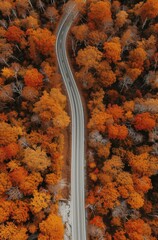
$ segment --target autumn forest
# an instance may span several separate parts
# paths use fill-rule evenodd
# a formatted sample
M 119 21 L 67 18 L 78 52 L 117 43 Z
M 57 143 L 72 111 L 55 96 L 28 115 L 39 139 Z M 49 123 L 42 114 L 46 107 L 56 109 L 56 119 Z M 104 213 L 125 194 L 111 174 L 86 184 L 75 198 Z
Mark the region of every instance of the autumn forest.
M 87 231 L 90 240 L 158 240 L 158 234 L 158 91 L 158 0 L 87 0 L 85 4 L 80 0 L 76 0 L 80 12 L 70 30 L 67 42 L 69 57 L 76 82 L 82 96 L 86 118 L 86 150 L 85 154 L 87 163 L 86 198 L 85 206 L 88 218 Z M 69 198 L 70 190 L 70 162 L 71 123 L 69 101 L 57 64 L 55 51 L 56 31 L 60 18 L 67 5 L 65 0 L 0 0 L 0 240 L 63 240 L 65 229 L 59 209 L 59 202 Z
M 80 17 L 71 30 L 73 63 L 75 70 L 75 76 L 82 89 L 86 103 L 88 115 L 87 130 L 87 176 L 88 180 L 86 206 L 89 221 L 88 228 L 88 233 L 91 240 L 97 239 L 114 240 L 154 240 L 158 239 L 158 145 L 158 70 L 158 0 L 134 1 L 110 1 L 106 0 L 102 1 L 88 0 L 86 6 L 82 8 Z
M 62 172 L 65 161 L 63 152 L 65 148 L 66 129 L 70 122 L 70 118 L 67 112 L 67 99 L 62 89 L 62 84 L 61 77 L 57 69 L 54 45 L 56 40 L 55 31 L 62 10 L 63 2 L 58 0 L 58 4 L 48 1 L 44 1 L 10 0 L 6 1 L 0 0 L 0 10 L 1 14 L 0 25 L 0 61 L 1 65 L 0 88 L 0 240 L 16 240 L 34 239 L 45 240 L 56 240 L 63 239 L 64 231 L 64 227 L 61 216 L 58 213 L 58 201 L 65 197 L 60 193 L 64 185 L 65 185 Z

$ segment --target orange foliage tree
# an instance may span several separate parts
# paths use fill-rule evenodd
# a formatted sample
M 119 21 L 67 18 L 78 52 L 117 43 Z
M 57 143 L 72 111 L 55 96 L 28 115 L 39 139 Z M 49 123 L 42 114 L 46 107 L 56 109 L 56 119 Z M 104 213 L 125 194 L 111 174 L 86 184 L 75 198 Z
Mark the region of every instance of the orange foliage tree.
M 36 29 L 38 30 L 28 29 L 26 33 L 29 37 L 28 39 L 29 43 L 29 49 L 31 58 L 35 60 L 37 57 L 39 52 L 40 53 L 44 55 L 44 56 L 48 56 L 52 55 L 53 50 L 55 45 L 55 41 L 56 39 L 54 35 L 48 29 L 44 28 L 44 29 L 41 28 Z
M 8 190 L 12 187 L 12 184 L 8 175 L 6 174 L 8 173 L 2 173 L 4 172 L 0 173 L 0 195 L 2 195 Z
M 43 84 L 43 82 L 39 82 L 39 79 L 36 79 L 37 81 L 36 83 L 35 79 L 31 79 L 33 80 L 30 82 L 31 78 L 29 81 L 28 79 L 28 84 L 31 85 L 38 85 L 37 88 L 37 89 L 34 87 L 29 86 L 25 86 L 22 90 L 21 96 L 27 101 L 34 102 L 38 99 L 39 93 L 39 86 Z
M 13 50 L 11 44 L 6 42 L 6 40 L 2 40 L 4 41 L 0 41 L 0 63 L 3 64 L 4 64 L 9 67 L 8 61 L 11 57 L 13 53 Z
M 90 220 L 90 224 L 97 226 L 98 228 L 105 229 L 105 225 L 101 216 L 95 216 L 94 218 Z
M 27 221 L 28 219 L 29 221 L 29 208 L 28 203 L 25 202 L 20 200 L 16 200 L 13 204 L 11 212 L 11 218 L 17 223 L 22 223 Z
M 1 163 L 7 158 L 6 151 L 5 147 L 0 147 L 0 161 Z
M 46 220 L 43 220 L 39 225 L 41 233 L 40 232 L 39 239 L 43 240 L 42 239 L 50 238 L 48 239 L 61 240 L 62 240 L 64 235 L 64 229 L 61 217 L 58 216 L 52 213 L 51 213 Z
M 39 26 L 39 20 L 34 16 L 28 16 L 24 19 L 22 19 L 22 23 L 25 28 L 27 29 L 34 28 L 32 29 L 37 29 Z
M 122 171 L 123 172 L 120 172 L 116 178 L 117 188 L 121 196 L 126 199 L 127 198 L 131 195 L 130 194 L 134 192 L 134 186 L 132 178 L 132 175 L 130 173 Z
M 130 208 L 137 209 L 141 209 L 139 208 L 143 207 L 144 203 L 144 200 L 142 196 L 138 193 L 133 191 L 130 195 L 128 199 L 127 198 L 127 203 L 132 207 Z
M 10 159 L 14 157 L 17 155 L 20 149 L 18 144 L 16 143 L 11 143 L 5 147 L 6 152 L 6 156 L 9 160 Z
M 56 67 L 52 64 L 48 62 L 44 61 L 43 61 L 41 65 L 43 73 L 46 77 L 46 80 L 50 83 L 52 88 L 59 87 L 60 87 L 61 83 L 60 82 L 61 78 L 60 74 L 57 73 Z
M 6 145 L 17 142 L 18 138 L 18 136 L 22 135 L 22 131 L 21 127 L 17 127 L 13 126 L 13 127 L 9 124 L 5 122 L 1 122 L 0 125 L 0 145 Z
M 56 174 L 52 173 L 48 174 L 46 176 L 45 182 L 49 185 L 55 185 L 59 182 L 59 178 Z
M 57 22 L 59 18 L 59 14 L 57 9 L 56 8 L 52 6 L 53 7 L 49 6 L 51 7 L 47 7 L 45 14 L 45 16 L 49 19 L 51 23 L 53 23 Z
M 135 190 L 142 195 L 145 193 L 146 193 L 150 190 L 148 189 L 152 189 L 153 188 L 151 180 L 148 176 L 145 176 L 139 177 L 135 174 L 134 176 L 133 174 L 133 181 Z
M 120 41 L 118 37 L 114 37 L 116 38 L 112 38 L 109 42 L 105 42 L 104 44 L 105 56 L 107 60 L 107 61 L 111 63 L 112 62 L 116 63 L 117 61 L 121 60 L 120 53 L 121 55 L 121 46 Z
M 156 124 L 155 119 L 149 114 L 151 113 L 145 112 L 143 113 L 137 114 L 134 118 L 134 126 L 136 130 L 143 130 L 148 131 L 152 130 L 155 126 Z
M 104 32 L 97 30 L 92 30 L 94 31 L 90 31 L 87 37 L 88 37 L 88 42 L 90 45 L 99 46 L 99 45 L 104 43 L 107 38 L 107 36 Z
M 11 12 L 11 11 L 13 8 L 13 2 L 12 1 L 8 1 L 2 0 L 0 3 L 0 9 L 2 13 L 2 14 L 4 17 L 9 16 L 10 16 Z
M 102 52 L 100 52 L 97 48 L 92 46 L 89 46 L 83 49 L 79 50 L 78 54 L 76 58 L 76 61 L 79 66 L 83 66 L 87 69 L 94 67 L 96 67 L 101 60 L 102 56 L 103 56 Z
M 106 184 L 97 192 L 95 194 L 98 200 L 98 204 L 101 208 L 102 210 L 103 208 L 106 212 L 106 210 L 111 209 L 118 204 L 118 199 L 120 195 L 116 188 L 116 187 L 115 183 L 110 182 Z
M 93 87 L 95 83 L 95 79 L 92 73 L 88 71 L 85 67 L 82 67 L 80 71 L 75 74 L 77 80 L 80 81 L 84 89 L 89 89 Z
M 20 0 L 16 0 L 16 3 L 15 3 L 17 11 L 19 16 L 22 16 L 26 15 L 26 11 L 29 10 L 30 4 L 29 6 L 29 1 L 25 0 L 21 1 Z
M 128 14 L 126 11 L 123 10 L 119 12 L 116 14 L 116 17 L 115 26 L 119 28 L 123 27 L 123 25 L 127 22 Z
M 117 230 L 114 234 L 113 238 L 115 239 L 113 240 L 127 240 L 126 235 L 125 237 L 125 232 L 123 231 L 119 231 Z
M 81 42 L 85 40 L 86 38 L 87 40 L 88 32 L 89 32 L 88 28 L 89 27 L 85 24 L 81 25 L 72 27 L 71 31 L 74 36 L 75 36 L 76 40 Z
M 97 155 L 100 157 L 108 158 L 110 154 L 111 143 L 109 142 L 106 144 L 100 144 L 97 149 Z
M 103 173 L 105 177 L 105 179 L 109 177 L 110 181 L 116 180 L 117 176 L 121 173 L 124 167 L 124 164 L 119 156 L 113 155 L 111 158 L 105 161 L 102 169 Z
M 10 68 L 4 67 L 2 70 L 2 76 L 6 78 L 10 78 L 14 77 L 14 71 Z
M 105 2 L 101 1 L 97 1 L 96 3 L 91 3 L 90 7 L 90 11 L 88 15 L 89 21 L 93 21 L 96 25 L 96 26 L 100 26 L 108 24 L 112 22 L 111 14 L 111 10 L 110 9 L 111 5 L 110 2 L 106 1 Z M 105 13 L 106 11 L 106 15 Z
M 128 134 L 128 130 L 126 126 L 122 126 L 117 124 L 113 125 L 110 125 L 108 128 L 108 137 L 111 139 L 117 139 L 122 140 L 126 139 L 126 138 Z
M 7 201 L 1 198 L 0 201 L 0 224 L 4 222 L 9 219 L 9 218 L 11 214 L 11 212 L 13 205 L 10 201 Z
M 24 31 L 23 31 L 19 28 L 15 26 L 11 26 L 7 29 L 6 33 L 6 37 L 9 42 L 14 42 L 19 43 L 21 42 L 23 37 L 25 36 Z
M 146 238 L 152 239 L 150 238 L 151 236 L 151 230 L 150 226 L 141 219 L 137 218 L 139 219 L 134 220 L 132 219 L 127 221 L 127 223 L 125 223 L 125 229 L 128 236 L 130 240 L 136 240 Z
M 91 119 L 90 120 L 87 126 L 88 128 L 88 129 L 92 130 L 96 129 L 101 132 L 104 132 L 105 131 L 107 127 L 106 125 L 108 122 L 112 122 L 113 120 L 112 116 L 111 115 L 106 113 L 107 112 L 97 110 L 95 109 L 92 113 Z
M 116 104 L 112 105 L 108 105 L 108 107 L 106 111 L 107 113 L 112 115 L 115 122 L 119 122 L 118 121 L 123 119 L 123 116 L 124 112 L 122 108 L 123 107 L 121 107 Z
M 16 225 L 12 222 L 8 222 L 5 224 L 1 224 L 0 226 L 1 238 L 5 240 L 11 239 L 14 240 L 18 239 L 19 240 L 27 240 L 28 238 L 28 236 L 26 232 L 27 232 L 27 228 L 22 225 L 18 226 Z
M 135 49 L 131 51 L 130 50 L 129 57 L 129 64 L 131 68 L 137 68 L 142 70 L 143 66 L 143 64 L 147 56 L 146 52 L 143 48 L 139 47 Z
M 140 14 L 143 21 L 145 21 L 145 19 L 151 19 L 155 18 L 158 14 L 158 2 L 153 0 L 148 0 L 143 4 L 142 4 L 138 10 L 138 14 Z
M 131 167 L 133 172 L 141 176 L 144 175 L 151 176 L 156 174 L 158 169 L 158 164 L 157 157 L 155 156 L 149 155 L 149 153 L 142 153 L 138 155 L 134 155 L 131 151 L 129 154 L 128 152 L 127 158 Z
M 26 176 L 22 179 L 24 180 L 20 182 L 19 186 L 20 190 L 25 194 L 23 195 L 29 195 L 33 194 L 34 190 L 38 190 L 37 189 L 40 183 L 42 183 L 43 179 L 41 176 L 42 175 L 38 172 L 33 172 L 27 176 Z
M 110 65 L 107 61 L 103 60 L 104 61 L 100 62 L 96 69 L 98 74 L 99 74 L 98 80 L 101 86 L 105 87 L 109 87 L 110 86 L 114 83 L 116 82 L 116 75 L 112 70 L 111 66 Z
M 35 68 L 31 68 L 33 69 L 28 69 L 26 72 L 26 73 L 24 77 L 24 81 L 26 85 L 27 86 L 36 88 L 37 86 L 37 88 L 42 86 L 43 84 L 43 75 Z
M 9 175 L 12 182 L 12 183 L 20 185 L 19 184 L 24 181 L 25 181 L 26 176 L 27 178 L 28 172 L 23 166 L 16 166 L 15 164 L 15 168 L 10 171 Z

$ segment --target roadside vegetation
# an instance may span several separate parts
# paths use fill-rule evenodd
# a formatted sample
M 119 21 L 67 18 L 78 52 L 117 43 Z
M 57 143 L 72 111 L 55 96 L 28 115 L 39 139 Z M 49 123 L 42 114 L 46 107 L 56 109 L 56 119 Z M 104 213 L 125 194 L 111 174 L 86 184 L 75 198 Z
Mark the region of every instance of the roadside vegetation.
M 87 131 L 88 135 L 87 140 L 87 174 L 88 180 L 86 206 L 89 222 L 88 229 L 90 240 L 99 240 L 103 239 L 108 240 L 154 240 L 158 239 L 158 148 L 158 40 L 158 0 L 135 1 L 119 1 L 115 0 L 111 1 L 107 0 L 102 1 L 88 0 L 86 4 L 82 9 L 79 19 L 71 29 L 70 38 L 71 47 L 70 51 L 73 58 L 73 63 L 77 83 L 81 86 L 87 105 L 88 116 Z
M 64 233 L 64 227 L 61 216 L 58 213 L 58 202 L 65 197 L 62 191 L 66 184 L 63 178 L 63 168 L 65 168 L 66 161 L 64 160 L 65 138 L 70 119 L 67 113 L 67 100 L 64 94 L 62 82 L 56 66 L 55 45 L 55 29 L 62 11 L 62 6 L 67 1 L 17 0 L 0 0 L 0 62 L 1 66 L 0 71 L 0 239 L 7 240 L 19 240 L 32 239 L 47 240 L 59 240 L 63 239 Z

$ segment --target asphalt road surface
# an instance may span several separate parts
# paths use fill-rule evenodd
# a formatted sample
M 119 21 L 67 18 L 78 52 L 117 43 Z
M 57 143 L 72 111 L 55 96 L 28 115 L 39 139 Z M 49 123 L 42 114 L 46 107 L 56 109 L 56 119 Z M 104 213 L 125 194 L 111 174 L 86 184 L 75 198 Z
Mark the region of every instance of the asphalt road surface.
M 71 108 L 72 134 L 71 162 L 71 207 L 72 229 L 72 240 L 87 240 L 86 228 L 85 205 L 85 169 L 84 146 L 84 115 L 82 103 L 80 95 L 72 73 L 67 56 L 66 43 L 68 32 L 73 22 L 75 17 L 77 16 L 78 12 L 75 7 L 75 3 L 71 3 L 67 8 L 65 13 L 64 13 L 58 29 L 56 44 L 56 50 L 57 58 L 61 74 L 62 74 L 63 80 L 66 87 L 69 100 Z

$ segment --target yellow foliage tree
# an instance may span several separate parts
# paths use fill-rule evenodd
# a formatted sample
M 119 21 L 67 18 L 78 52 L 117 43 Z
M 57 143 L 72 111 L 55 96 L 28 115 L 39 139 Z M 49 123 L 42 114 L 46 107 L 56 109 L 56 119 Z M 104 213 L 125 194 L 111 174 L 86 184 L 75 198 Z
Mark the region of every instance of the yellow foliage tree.
M 7 79 L 7 78 L 11 78 L 14 77 L 14 73 L 13 69 L 5 67 L 2 69 L 2 76 Z
M 58 216 L 54 214 L 50 214 L 46 220 L 42 221 L 43 222 L 39 224 L 40 229 L 41 233 L 42 236 L 39 236 L 39 239 L 43 239 L 58 240 L 63 240 L 64 234 L 64 228 L 61 217 Z M 42 238 L 43 235 L 46 238 Z
M 29 148 L 25 149 L 24 154 L 25 154 L 23 160 L 22 160 L 26 165 L 29 170 L 34 171 L 39 171 L 43 172 L 44 171 L 51 165 L 51 161 L 49 157 L 47 157 L 46 152 L 40 149 L 42 148 L 39 147 L 35 149 L 36 150 Z
M 28 235 L 26 234 L 27 230 L 27 228 L 22 225 L 21 226 L 17 226 L 12 222 L 8 222 L 5 224 L 1 224 L 0 227 L 1 239 L 6 240 L 26 240 L 28 239 Z
M 132 154 L 134 153 L 128 152 L 127 155 L 128 160 L 133 172 L 141 176 L 145 175 L 147 176 L 151 176 L 156 174 L 158 170 L 158 160 L 156 156 L 149 155 L 147 152 L 137 155 Z
M 34 112 L 39 114 L 43 122 L 50 122 L 52 123 L 54 127 L 63 129 L 67 127 L 70 121 L 70 119 L 65 110 L 64 109 L 66 105 L 66 97 L 61 93 L 60 89 L 54 88 L 52 88 L 50 93 L 47 93 L 45 90 L 43 95 L 38 102 L 35 103 Z
M 41 210 L 47 208 L 49 206 L 51 197 L 49 193 L 43 192 L 39 192 L 35 190 L 33 193 L 33 199 L 31 199 L 31 201 L 29 205 L 32 212 L 35 214 L 39 213 Z

